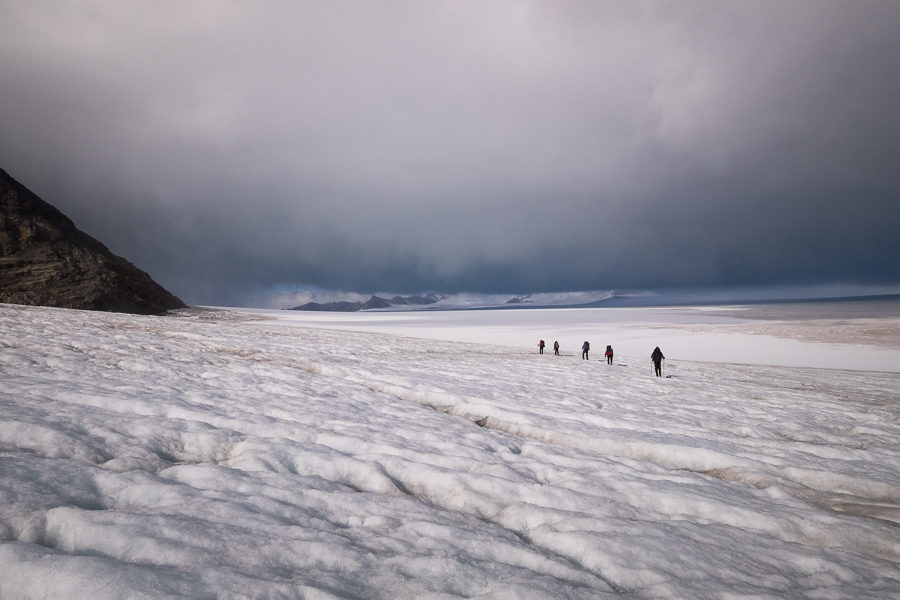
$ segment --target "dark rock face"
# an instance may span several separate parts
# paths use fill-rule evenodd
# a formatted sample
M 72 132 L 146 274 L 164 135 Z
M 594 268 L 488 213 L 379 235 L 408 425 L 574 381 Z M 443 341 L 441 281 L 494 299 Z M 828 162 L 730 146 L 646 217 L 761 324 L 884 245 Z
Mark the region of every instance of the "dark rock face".
M 185 307 L 184 303 L 151 279 L 149 275 L 126 260 L 112 253 L 100 242 L 77 229 L 72 221 L 51 205 L 41 199 L 0 169 L 0 302 L 8 303 L 145 314 L 160 314 L 172 309 Z
M 288 310 L 320 311 L 343 312 L 354 312 L 360 310 L 362 303 L 358 302 L 354 302 L 340 301 L 341 302 L 321 303 L 311 302 Z
M 388 308 L 391 306 L 391 303 L 384 299 L 374 295 L 361 306 L 361 310 Z
M 441 300 L 446 298 L 446 295 L 441 295 L 429 294 L 425 296 L 411 296 L 404 298 L 408 304 L 425 305 L 429 305 L 437 303 Z

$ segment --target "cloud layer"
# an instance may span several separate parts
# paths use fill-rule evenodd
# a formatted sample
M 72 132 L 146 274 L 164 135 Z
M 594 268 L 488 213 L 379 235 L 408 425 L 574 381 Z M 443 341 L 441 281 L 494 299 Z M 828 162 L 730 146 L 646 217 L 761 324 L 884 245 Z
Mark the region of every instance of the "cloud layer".
M 239 304 L 293 286 L 365 291 L 525 292 L 620 288 L 705 287 L 833 283 L 900 284 L 900 118 L 900 5 L 893 1 L 811 2 L 616 2 L 272 2 L 0 3 L 0 166 L 190 303 Z

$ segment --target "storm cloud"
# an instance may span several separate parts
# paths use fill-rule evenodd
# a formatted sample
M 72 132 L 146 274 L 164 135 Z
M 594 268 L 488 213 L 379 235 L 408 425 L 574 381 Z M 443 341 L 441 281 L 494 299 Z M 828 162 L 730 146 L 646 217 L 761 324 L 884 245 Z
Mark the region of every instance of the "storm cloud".
M 326 2 L 40 2 L 0 0 L 0 166 L 189 303 L 240 305 L 297 287 L 354 291 L 523 293 L 621 288 L 670 288 L 833 284 L 900 285 L 900 4 L 894 1 L 628 2 L 547 1 L 537 2 L 340 1 Z

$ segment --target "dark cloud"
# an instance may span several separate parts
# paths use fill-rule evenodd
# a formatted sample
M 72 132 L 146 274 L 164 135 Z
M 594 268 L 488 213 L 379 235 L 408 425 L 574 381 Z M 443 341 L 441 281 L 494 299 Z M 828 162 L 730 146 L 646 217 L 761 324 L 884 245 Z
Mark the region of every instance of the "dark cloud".
M 835 283 L 900 284 L 900 173 L 895 166 L 900 155 L 900 5 L 892 1 L 834 2 L 813 0 L 785 3 L 625 2 L 290 2 L 0 3 L 0 166 L 190 303 L 242 304 L 297 285 L 348 290 L 525 292 L 620 288 L 707 287 Z

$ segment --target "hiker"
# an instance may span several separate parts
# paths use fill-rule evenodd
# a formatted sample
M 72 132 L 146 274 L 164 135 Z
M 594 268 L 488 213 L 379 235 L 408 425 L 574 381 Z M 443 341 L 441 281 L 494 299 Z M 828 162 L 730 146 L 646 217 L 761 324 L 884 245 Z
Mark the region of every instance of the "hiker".
M 582 346 L 582 359 L 589 360 L 588 356 L 589 354 L 590 345 L 588 341 L 585 341 Z
M 613 365 L 613 350 L 611 345 L 607 345 L 605 353 L 606 358 L 607 356 L 607 361 L 609 365 Z
M 559 350 L 559 343 L 558 341 L 554 341 L 554 352 L 556 356 L 560 355 Z
M 541 339 L 539 342 L 538 346 L 539 348 L 539 353 L 542 354 L 544 353 L 545 342 Z
M 662 362 L 665 358 L 658 345 L 654 350 L 651 355 L 651 359 L 654 364 L 655 369 L 655 373 L 657 377 L 661 377 L 662 369 Z

